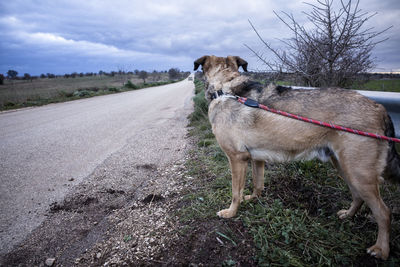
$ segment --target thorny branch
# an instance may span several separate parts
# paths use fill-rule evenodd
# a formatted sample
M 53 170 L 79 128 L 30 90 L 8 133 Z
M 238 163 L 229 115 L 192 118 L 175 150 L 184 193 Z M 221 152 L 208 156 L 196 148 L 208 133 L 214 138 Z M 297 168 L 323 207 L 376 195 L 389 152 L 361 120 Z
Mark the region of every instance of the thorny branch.
M 268 42 L 264 40 L 250 20 L 249 23 L 266 50 L 272 53 L 273 58 L 269 59 L 249 46 L 245 45 L 270 71 L 294 73 L 301 78 L 303 84 L 314 86 L 345 86 L 356 74 L 368 71 L 374 66 L 371 56 L 371 52 L 376 45 L 387 40 L 389 38 L 378 38 L 384 33 L 389 30 L 392 26 L 380 31 L 375 31 L 373 27 L 365 28 L 365 23 L 378 13 L 369 14 L 360 8 L 360 0 L 355 1 L 349 0 L 345 2 L 341 0 L 339 10 L 333 10 L 333 0 L 318 0 L 316 4 L 304 3 L 311 7 L 311 11 L 303 12 L 311 23 L 313 29 L 307 29 L 298 23 L 292 14 L 282 11 L 281 15 L 274 11 L 275 16 L 292 32 L 293 37 L 286 40 L 279 40 L 284 46 L 285 50 L 274 48 Z

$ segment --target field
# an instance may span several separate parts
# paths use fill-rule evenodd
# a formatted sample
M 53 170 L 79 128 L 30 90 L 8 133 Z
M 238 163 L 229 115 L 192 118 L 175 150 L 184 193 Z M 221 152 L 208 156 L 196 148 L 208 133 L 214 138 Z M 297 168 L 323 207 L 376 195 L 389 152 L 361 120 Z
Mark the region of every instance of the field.
M 124 85 L 129 81 L 136 85 L 140 86 L 144 81 L 138 78 L 135 74 L 126 74 L 124 75 L 106 76 L 107 75 L 88 76 L 72 78 L 56 77 L 58 78 L 42 78 L 30 81 L 28 80 L 5 80 L 5 84 L 0 86 L 0 110 L 45 104 L 49 103 L 66 101 L 67 100 L 82 97 L 86 93 L 81 93 L 81 96 L 76 91 L 86 91 L 88 96 L 95 93 L 96 95 L 110 93 L 122 89 Z M 147 84 L 159 82 L 168 82 L 168 73 L 158 73 L 156 74 L 150 74 L 146 81 Z
M 371 80 L 364 83 L 356 82 L 351 86 L 348 88 L 358 90 L 377 91 L 398 92 L 400 93 L 400 79 L 379 79 L 375 80 Z M 287 81 L 277 81 L 276 83 L 280 85 L 287 86 L 293 86 L 297 85 Z
M 381 91 L 396 92 L 400 92 L 400 79 L 382 79 L 378 80 L 371 80 L 363 84 L 359 84 L 355 83 L 352 87 L 352 89 L 363 90 Z
M 207 104 L 204 99 L 203 84 L 196 80 L 195 110 L 191 117 L 191 134 L 198 139 L 197 147 L 192 153 L 192 160 L 187 163 L 193 177 L 199 180 L 199 189 L 186 195 L 179 214 L 182 222 L 187 224 L 187 230 L 182 235 L 182 240 L 189 240 L 195 237 L 211 236 L 210 240 L 219 240 L 227 247 L 225 255 L 219 257 L 220 265 L 227 266 L 243 265 L 278 266 L 398 266 L 400 262 L 400 191 L 395 185 L 387 184 L 381 185 L 381 192 L 385 202 L 392 210 L 391 254 L 387 262 L 379 261 L 367 255 L 366 248 L 372 245 L 376 238 L 377 226 L 368 208 L 364 206 L 353 219 L 341 221 L 336 215 L 337 211 L 351 204 L 351 196 L 349 190 L 337 173 L 330 165 L 316 161 L 308 161 L 280 164 L 268 164 L 266 168 L 265 181 L 265 190 L 262 196 L 255 201 L 242 203 L 237 216 L 227 220 L 217 219 L 215 212 L 229 205 L 231 196 L 230 172 L 227 159 L 214 138 L 207 116 Z M 205 254 L 214 255 L 210 244 L 202 244 L 200 251 Z M 248 170 L 247 185 L 251 185 L 251 174 Z M 247 186 L 245 194 L 251 193 L 251 187 Z M 247 246 L 244 253 L 242 246 Z

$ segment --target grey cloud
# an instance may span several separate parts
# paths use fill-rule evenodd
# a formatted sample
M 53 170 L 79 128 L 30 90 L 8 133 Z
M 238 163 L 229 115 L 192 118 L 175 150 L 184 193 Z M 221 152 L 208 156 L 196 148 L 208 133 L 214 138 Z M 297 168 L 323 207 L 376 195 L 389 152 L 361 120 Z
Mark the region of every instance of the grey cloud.
M 118 64 L 140 69 L 167 69 L 174 66 L 190 71 L 193 59 L 204 54 L 226 55 L 231 54 L 239 55 L 247 59 L 253 68 L 262 68 L 243 43 L 249 44 L 261 50 L 261 46 L 247 21 L 251 19 L 264 38 L 277 45 L 276 38 L 288 37 L 289 32 L 275 16 L 272 11 L 284 10 L 301 18 L 301 11 L 307 8 L 301 0 L 279 1 L 254 0 L 246 1 L 181 1 L 177 0 L 161 1 L 130 1 L 126 0 L 104 1 L 87 0 L 41 1 L 14 0 L 0 3 L 0 33 L 7 37 L 0 40 L 1 57 L 0 72 L 4 73 L 10 68 L 20 67 L 29 73 L 52 72 L 93 71 L 115 69 Z M 395 28 L 388 34 L 399 37 L 400 22 L 392 18 L 400 9 L 398 2 L 393 0 L 387 1 L 367 0 L 361 1 L 361 5 L 379 12 L 375 24 L 381 27 L 395 23 Z M 388 42 L 377 46 L 376 56 L 381 60 L 380 67 L 399 65 L 399 60 L 391 54 L 399 55 L 398 40 L 392 37 Z M 56 38 L 46 43 L 45 38 Z

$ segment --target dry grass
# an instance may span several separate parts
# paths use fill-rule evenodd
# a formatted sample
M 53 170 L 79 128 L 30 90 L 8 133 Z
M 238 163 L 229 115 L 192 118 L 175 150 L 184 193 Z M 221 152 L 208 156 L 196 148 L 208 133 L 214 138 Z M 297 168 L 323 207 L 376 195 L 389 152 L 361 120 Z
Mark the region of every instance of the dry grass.
M 137 75 L 124 75 L 106 76 L 94 76 L 70 78 L 66 78 L 62 77 L 50 79 L 46 78 L 29 81 L 22 80 L 10 81 L 6 80 L 5 84 L 0 86 L 0 109 L 8 103 L 19 104 L 28 101 L 40 99 L 52 99 L 64 94 L 72 93 L 79 89 L 107 89 L 111 87 L 121 88 L 128 80 L 135 84 L 139 84 L 143 82 L 143 80 L 138 78 Z M 168 74 L 157 74 L 158 76 L 149 75 L 149 77 L 145 82 L 168 81 Z

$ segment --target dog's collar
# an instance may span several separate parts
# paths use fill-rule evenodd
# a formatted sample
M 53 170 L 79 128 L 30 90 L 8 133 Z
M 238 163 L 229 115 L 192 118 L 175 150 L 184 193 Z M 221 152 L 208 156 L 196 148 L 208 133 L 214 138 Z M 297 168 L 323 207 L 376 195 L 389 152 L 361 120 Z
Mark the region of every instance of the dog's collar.
M 224 92 L 222 90 L 218 90 L 218 91 L 212 93 L 211 96 L 211 100 L 213 100 L 219 97 L 224 95 Z
M 226 93 L 221 90 L 219 90 L 217 91 L 212 93 L 211 96 L 211 100 L 217 99 L 217 98 L 221 97 L 225 97 L 229 98 L 238 99 L 238 97 L 233 95 L 229 94 Z

